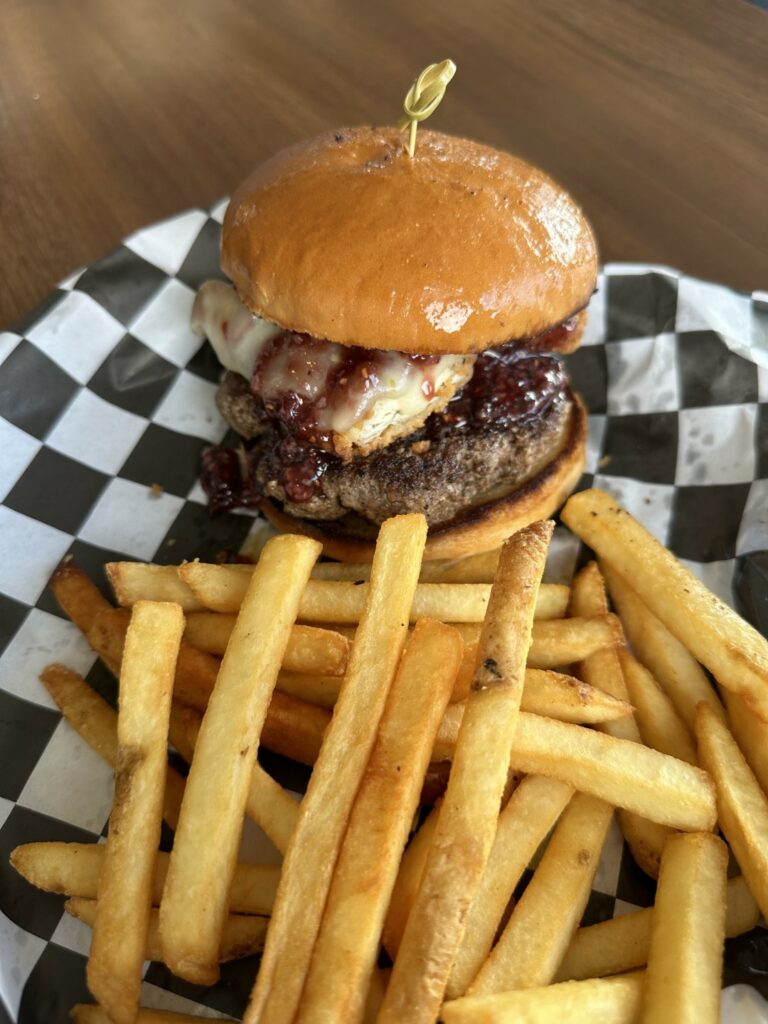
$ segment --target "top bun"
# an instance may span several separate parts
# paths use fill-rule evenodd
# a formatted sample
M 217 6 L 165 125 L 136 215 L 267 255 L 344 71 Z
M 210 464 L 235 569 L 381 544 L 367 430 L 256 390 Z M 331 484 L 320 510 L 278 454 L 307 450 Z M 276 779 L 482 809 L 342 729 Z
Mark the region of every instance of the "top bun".
M 575 201 L 544 173 L 520 159 L 474 142 L 420 128 L 414 158 L 409 157 L 398 129 L 362 127 L 328 132 L 280 152 L 261 166 L 235 193 L 226 212 L 222 236 L 222 267 L 234 283 L 243 301 L 257 314 L 284 327 L 344 344 L 414 353 L 458 353 L 478 351 L 503 342 L 531 338 L 585 307 L 597 281 L 597 251 L 590 227 Z

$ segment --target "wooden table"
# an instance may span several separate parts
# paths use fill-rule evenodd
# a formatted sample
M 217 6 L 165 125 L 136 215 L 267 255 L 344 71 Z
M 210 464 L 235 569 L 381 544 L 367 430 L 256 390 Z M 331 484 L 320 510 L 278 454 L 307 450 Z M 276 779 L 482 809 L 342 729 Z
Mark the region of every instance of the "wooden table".
M 2 228 L 0 328 L 40 300 L 58 279 L 105 252 L 137 227 L 224 195 L 260 160 L 287 143 L 332 125 L 394 121 L 412 77 L 427 63 L 450 55 L 458 65 L 457 75 L 432 125 L 517 152 L 551 172 L 579 198 L 596 227 L 604 259 L 656 261 L 745 289 L 768 286 L 768 13 L 740 0 L 390 0 L 77 0 L 0 0 L 0 224 Z

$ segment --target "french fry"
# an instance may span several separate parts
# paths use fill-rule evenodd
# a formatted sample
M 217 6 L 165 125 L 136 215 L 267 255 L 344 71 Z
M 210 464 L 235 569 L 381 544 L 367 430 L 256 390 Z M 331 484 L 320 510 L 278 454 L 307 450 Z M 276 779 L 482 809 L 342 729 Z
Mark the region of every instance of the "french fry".
M 185 613 L 201 610 L 203 607 L 180 577 L 176 565 L 165 566 L 133 562 L 116 562 L 105 565 L 106 575 L 119 605 L 129 607 L 141 600 L 169 601 L 179 604 Z
M 187 721 L 187 716 L 190 712 L 190 709 L 176 701 L 172 701 L 170 711 L 168 737 L 170 743 L 187 764 L 191 764 L 193 752 L 193 746 L 189 740 Z
M 437 1016 L 449 975 L 461 941 L 466 914 L 478 888 L 495 835 L 510 753 L 515 735 L 537 594 L 553 526 L 551 522 L 537 522 L 511 537 L 503 547 L 480 641 L 477 673 L 461 725 L 448 786 L 416 898 L 408 918 L 379 1017 L 379 1024 L 393 1024 L 402 1020 L 432 1022 Z
M 458 559 L 425 561 L 421 568 L 419 582 L 460 583 L 492 583 L 500 554 L 500 548 Z M 370 563 L 353 563 L 325 562 L 317 565 L 312 574 L 313 579 L 341 581 L 367 581 L 370 577 Z
M 749 766 L 752 770 L 764 793 L 768 796 L 768 725 L 756 716 L 752 714 L 749 707 L 740 696 L 723 688 L 721 692 L 727 713 L 728 724 Z
M 454 1000 L 465 993 L 488 956 L 506 908 L 524 871 L 571 798 L 574 790 L 559 781 L 531 775 L 522 780 L 499 817 L 497 831 L 480 886 L 470 907 L 462 941 L 451 971 L 445 997 Z
M 481 623 L 484 619 L 491 588 L 491 584 L 460 584 L 424 583 L 417 586 L 410 614 L 411 623 L 420 618 L 432 618 L 451 623 Z M 252 566 L 216 565 L 191 561 L 178 567 L 179 575 L 206 608 L 219 613 L 237 613 L 247 585 Z M 358 622 L 365 605 L 368 584 L 342 581 L 310 580 L 301 600 L 298 617 L 301 622 L 353 624 Z M 544 619 L 558 617 L 553 613 L 562 611 L 569 588 L 555 585 L 542 585 L 537 605 L 537 617 Z
M 593 489 L 571 496 L 561 514 L 563 521 L 617 571 L 632 587 L 644 603 L 715 677 L 721 685 L 742 695 L 756 714 L 768 722 L 768 641 L 707 588 L 607 493 Z
M 647 962 L 654 908 L 649 907 L 612 918 L 597 924 L 580 928 L 576 931 L 558 972 L 556 981 L 577 980 L 623 973 L 644 966 Z M 760 912 L 744 878 L 738 875 L 727 883 L 725 933 L 727 937 L 735 937 L 752 930 L 759 922 Z
M 281 853 L 285 853 L 298 816 L 298 805 L 288 792 L 267 773 L 256 760 L 246 801 L 245 812 L 265 833 Z M 194 750 L 201 723 L 201 717 L 191 709 L 184 709 L 184 723 L 186 728 L 188 742 Z
M 111 607 L 95 585 L 71 558 L 65 558 L 56 568 L 50 580 L 49 585 L 60 607 L 82 632 L 86 633 L 101 612 Z
M 366 588 L 366 602 L 351 653 L 344 684 L 300 808 L 298 820 L 285 856 L 282 874 L 260 970 L 244 1019 L 245 1024 L 292 1022 L 300 999 L 335 864 L 351 808 L 374 743 L 378 723 L 406 640 L 408 619 L 426 539 L 426 521 L 421 515 L 396 516 L 382 524 L 375 550 L 370 583 Z
M 411 839 L 403 854 L 382 930 L 382 942 L 391 959 L 395 959 L 410 911 L 416 896 L 438 820 L 442 798 L 440 798 Z
M 163 1010 L 147 1009 L 141 1008 L 136 1018 L 136 1024 L 199 1024 L 200 1017 Z M 76 1004 L 69 1013 L 74 1024 L 110 1024 L 110 1019 L 100 1006 L 86 1004 Z
M 619 826 L 636 862 L 649 876 L 656 877 L 663 848 L 669 831 L 655 823 L 621 809 L 617 816 Z M 617 650 L 603 650 L 594 653 L 579 665 L 579 675 L 584 681 L 600 687 L 616 698 L 628 700 L 629 696 Z M 598 614 L 608 612 L 608 602 L 604 582 L 596 562 L 591 562 L 576 575 L 572 586 L 570 612 L 577 615 Z M 619 720 L 603 723 L 597 728 L 614 737 L 639 743 L 643 741 L 634 716 L 626 716 Z
M 15 870 L 34 886 L 45 891 L 95 900 L 106 847 L 102 844 L 51 842 L 38 842 L 18 846 L 11 853 L 10 861 Z M 237 865 L 230 894 L 229 909 L 231 913 L 269 915 L 273 904 L 280 870 L 275 864 L 241 863 Z M 159 905 L 167 870 L 169 854 L 159 851 L 156 858 L 152 887 L 152 902 L 155 907 Z
M 716 816 L 713 782 L 705 771 L 632 741 L 618 739 L 592 730 L 521 711 L 510 762 L 510 769 L 558 779 L 617 807 L 621 807 L 670 827 L 688 831 L 708 831 L 714 827 Z M 442 761 L 452 759 L 457 737 L 457 722 L 452 718 L 453 704 L 443 719 L 433 751 L 433 761 Z
M 211 984 L 219 977 L 217 952 L 228 909 L 228 893 L 235 870 L 244 812 L 261 730 L 303 588 L 322 546 L 306 537 L 278 536 L 267 542 L 254 572 L 199 733 L 184 796 L 160 910 L 160 935 L 164 961 L 174 973 L 194 983 Z
M 641 745 L 567 723 L 521 713 L 510 765 L 515 770 L 557 778 L 616 807 L 623 807 L 652 821 L 685 831 L 709 831 L 715 826 L 716 814 L 713 783 L 708 774 L 697 767 Z
M 562 1021 L 585 1022 L 592 1024 L 636 1024 L 642 1005 L 644 973 L 637 973 L 606 979 L 593 979 L 582 981 L 571 981 L 539 988 L 532 988 L 489 995 L 469 996 L 444 1004 L 440 1015 L 445 1024 L 557 1024 Z
M 700 701 L 708 703 L 722 717 L 722 706 L 699 663 L 689 652 L 649 610 L 628 584 L 608 563 L 601 561 L 600 566 L 635 656 L 645 665 L 670 699 L 692 734 L 695 728 L 696 708 Z
M 615 648 L 623 643 L 623 632 L 618 619 L 609 613 L 585 618 L 569 618 L 535 623 L 531 647 L 528 657 L 528 664 L 530 668 L 552 669 L 584 660 L 596 652 L 606 648 Z
M 41 674 L 40 679 L 68 722 L 88 745 L 98 753 L 115 770 L 117 766 L 117 713 L 78 674 L 62 665 L 48 665 Z M 185 784 L 184 779 L 171 765 L 167 767 L 163 817 L 171 828 L 175 830 Z
M 234 914 L 227 914 L 224 920 L 220 944 L 217 951 L 217 962 L 222 963 L 244 958 L 262 951 L 269 918 L 263 916 Z M 163 962 L 159 918 L 159 911 L 152 909 L 150 915 L 146 943 L 142 953 L 142 960 Z M 64 902 L 66 911 L 92 928 L 96 919 L 99 901 L 73 897 Z
M 120 680 L 114 801 L 110 818 L 108 838 L 99 879 L 98 899 L 87 971 L 88 987 L 116 1024 L 133 1024 L 139 1005 L 143 963 L 152 901 L 151 889 L 160 837 L 167 762 L 168 724 L 175 667 L 184 624 L 182 609 L 176 604 L 139 601 L 134 607 L 126 638 Z
M 672 1020 L 679 1024 L 719 1024 L 728 856 L 726 845 L 713 834 L 674 835 L 667 842 L 662 859 L 654 907 L 643 1003 L 642 1024 L 665 1024 Z
M 383 921 L 428 764 L 434 738 L 443 710 L 447 705 L 464 646 L 458 633 L 447 625 L 423 619 L 414 628 L 388 696 L 371 756 L 353 806 L 331 883 L 296 1021 L 305 1024 L 361 1023 L 370 980 L 378 954 Z
M 697 735 L 700 763 L 709 771 L 715 782 L 717 793 L 717 808 L 720 827 L 763 914 L 768 916 L 768 801 L 726 725 L 707 704 L 700 704 L 697 716 Z
M 694 741 L 684 722 L 677 713 L 672 703 L 646 668 L 625 649 L 618 653 L 629 697 L 634 707 L 635 718 L 643 740 L 649 746 L 692 764 L 698 763 Z
M 328 708 L 333 708 L 338 698 L 342 680 L 334 676 L 312 675 L 281 671 L 277 681 L 277 689 L 281 692 L 304 701 Z
M 269 706 L 260 741 L 269 750 L 308 765 L 314 765 L 318 757 L 325 732 L 331 720 L 330 712 L 326 709 L 275 690 Z
M 501 936 L 469 987 L 469 995 L 486 995 L 516 989 L 541 987 L 552 982 L 585 909 L 613 812 L 610 806 L 583 793 L 577 793 L 563 812 L 532 878 L 515 908 Z
M 348 639 L 337 631 L 322 629 L 313 626 L 295 625 L 292 629 L 282 666 L 285 671 L 320 675 L 343 676 L 348 658 L 350 644 Z M 224 654 L 234 625 L 235 616 L 206 611 L 190 612 L 186 617 L 185 639 L 191 646 L 207 653 L 220 656 Z

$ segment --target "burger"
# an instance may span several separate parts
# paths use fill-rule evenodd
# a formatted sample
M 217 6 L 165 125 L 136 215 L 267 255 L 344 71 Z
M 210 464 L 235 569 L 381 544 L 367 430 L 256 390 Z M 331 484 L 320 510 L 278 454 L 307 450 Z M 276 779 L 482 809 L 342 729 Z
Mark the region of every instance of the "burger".
M 203 452 L 202 480 L 213 510 L 242 506 L 259 508 L 277 527 L 316 536 L 332 558 L 369 560 L 379 523 L 397 513 L 420 512 L 428 519 L 428 558 L 455 558 L 492 548 L 522 526 L 553 513 L 578 482 L 584 463 L 586 412 L 569 383 L 560 357 L 578 347 L 597 273 L 597 251 L 591 228 L 574 200 L 544 173 L 519 158 L 472 141 L 422 129 L 411 158 L 397 129 L 365 127 L 332 131 L 282 151 L 259 167 L 233 195 L 223 222 L 220 265 L 230 281 L 204 282 L 193 305 L 193 329 L 208 338 L 225 370 L 216 398 L 221 414 L 241 440 L 232 448 L 217 446 Z

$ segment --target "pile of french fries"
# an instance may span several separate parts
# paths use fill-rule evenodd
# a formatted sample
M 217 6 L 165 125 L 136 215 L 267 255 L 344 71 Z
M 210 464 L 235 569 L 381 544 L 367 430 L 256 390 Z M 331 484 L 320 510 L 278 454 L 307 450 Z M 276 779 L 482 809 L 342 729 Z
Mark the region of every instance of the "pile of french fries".
M 245 1024 L 559 1022 L 718 1023 L 724 938 L 748 932 L 768 909 L 768 644 L 603 492 L 591 489 L 569 499 L 561 518 L 598 556 L 566 587 L 541 583 L 553 524 L 539 521 L 510 538 L 500 550 L 451 563 L 422 563 L 427 528 L 423 516 L 397 516 L 382 525 L 371 566 L 317 563 L 322 547 L 310 538 L 289 535 L 270 539 L 255 566 L 188 563 L 176 567 L 115 563 L 106 567 L 118 606 L 112 607 L 72 561 L 62 563 L 50 584 L 59 603 L 120 683 L 117 713 L 76 672 L 51 664 L 40 677 L 69 723 L 115 769 L 115 796 L 106 845 L 31 843 L 13 850 L 12 864 L 32 885 L 67 896 L 66 909 L 93 929 L 87 979 L 97 1005 L 73 1007 L 72 1018 L 84 1024 L 188 1021 L 196 1018 L 139 1007 L 142 963 L 156 959 L 189 983 L 214 985 L 222 961 L 262 953 Z M 639 867 L 658 880 L 655 906 L 587 927 L 580 925 L 613 815 Z M 313 767 L 306 793 L 299 804 L 257 762 L 260 745 Z M 256 821 L 283 856 L 281 867 L 239 861 L 244 817 Z M 162 819 L 175 831 L 171 853 L 158 852 Z M 186 776 L 168 763 L 169 746 L 189 764 Z M 518 902 L 513 895 L 530 865 L 536 866 Z M 727 879 L 728 847 L 741 873 Z

